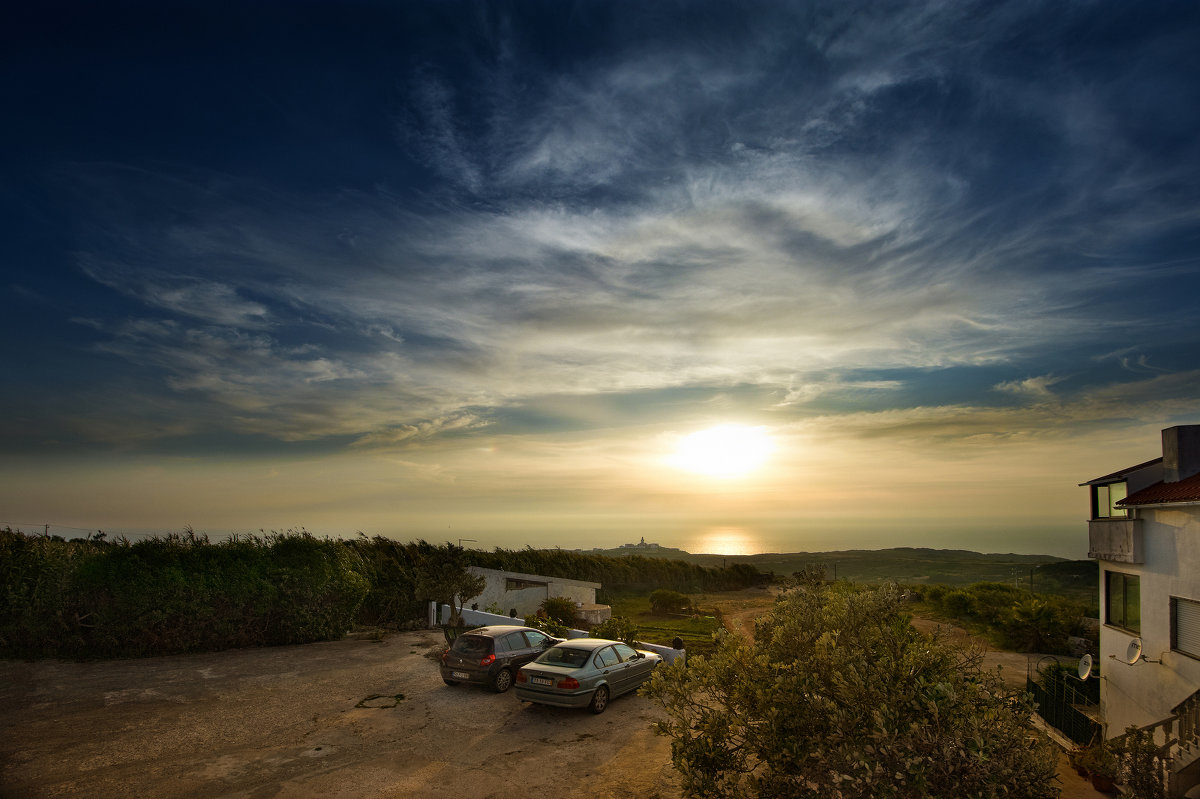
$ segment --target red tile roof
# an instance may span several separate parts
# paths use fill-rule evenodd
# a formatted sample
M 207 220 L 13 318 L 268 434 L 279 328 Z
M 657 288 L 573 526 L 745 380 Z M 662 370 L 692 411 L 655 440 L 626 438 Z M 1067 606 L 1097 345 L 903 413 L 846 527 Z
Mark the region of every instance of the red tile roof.
M 1179 481 L 1170 483 L 1158 482 L 1127 497 L 1115 504 L 1124 507 L 1191 502 L 1200 502 L 1200 473 Z

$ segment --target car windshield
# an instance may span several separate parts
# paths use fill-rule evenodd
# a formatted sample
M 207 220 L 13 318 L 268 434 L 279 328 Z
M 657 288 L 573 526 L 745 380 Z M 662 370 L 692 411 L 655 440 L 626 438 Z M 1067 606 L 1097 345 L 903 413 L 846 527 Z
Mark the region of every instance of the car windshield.
M 450 650 L 456 654 L 470 656 L 490 654 L 491 648 L 491 644 L 490 640 L 482 636 L 472 635 L 460 635 L 455 640 Z
M 536 659 L 538 663 L 549 665 L 576 667 L 583 666 L 591 653 L 586 650 L 555 646 L 547 650 Z

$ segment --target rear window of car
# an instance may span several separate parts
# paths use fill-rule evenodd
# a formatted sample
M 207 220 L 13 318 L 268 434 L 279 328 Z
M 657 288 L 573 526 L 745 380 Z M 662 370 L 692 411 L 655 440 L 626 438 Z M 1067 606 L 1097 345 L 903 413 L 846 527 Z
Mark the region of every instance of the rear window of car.
M 455 640 L 450 650 L 456 654 L 472 656 L 477 655 L 485 655 L 492 652 L 492 640 L 483 636 L 473 635 L 460 635 Z
M 586 663 L 590 653 L 588 650 L 584 650 L 555 646 L 547 650 L 537 658 L 537 662 L 548 665 L 553 665 L 573 667 L 580 667 Z

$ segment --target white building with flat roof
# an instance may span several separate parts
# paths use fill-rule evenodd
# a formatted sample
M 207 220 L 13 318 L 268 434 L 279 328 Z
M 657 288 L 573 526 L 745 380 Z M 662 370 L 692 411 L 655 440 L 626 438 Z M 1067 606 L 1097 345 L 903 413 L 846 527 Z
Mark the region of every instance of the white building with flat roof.
M 497 608 L 504 614 L 510 614 L 514 609 L 518 618 L 535 613 L 543 601 L 550 597 L 564 597 L 575 603 L 580 610 L 587 608 L 590 613 L 580 614 L 585 620 L 595 623 L 606 620 L 612 614 L 609 606 L 596 604 L 596 591 L 602 587 L 600 583 L 563 578 L 527 574 L 472 566 L 467 568 L 471 573 L 484 577 L 486 584 L 484 590 L 480 595 L 469 600 L 469 605 L 478 605 L 478 609 Z M 599 609 L 608 609 L 607 616 Z

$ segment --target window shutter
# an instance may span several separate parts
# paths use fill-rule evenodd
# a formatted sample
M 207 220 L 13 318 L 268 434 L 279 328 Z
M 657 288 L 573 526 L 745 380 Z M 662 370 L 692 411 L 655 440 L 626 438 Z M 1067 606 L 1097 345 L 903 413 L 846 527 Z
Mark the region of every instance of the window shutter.
M 1174 598 L 1175 612 L 1175 639 L 1173 648 L 1200 658 L 1200 602 L 1184 599 Z

